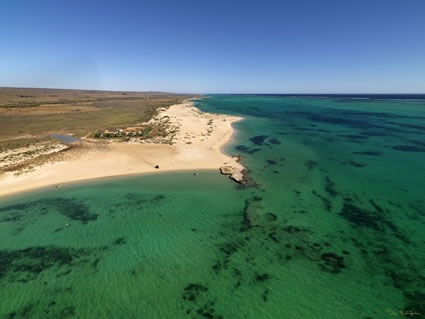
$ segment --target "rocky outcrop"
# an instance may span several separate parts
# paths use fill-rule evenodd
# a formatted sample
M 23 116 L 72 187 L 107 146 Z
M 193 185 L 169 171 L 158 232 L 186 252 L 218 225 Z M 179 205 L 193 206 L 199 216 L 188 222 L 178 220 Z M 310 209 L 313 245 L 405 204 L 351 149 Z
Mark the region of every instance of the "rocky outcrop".
M 240 184 L 246 184 L 248 183 L 247 172 L 246 168 L 240 163 L 241 159 L 241 155 L 234 155 L 236 156 L 232 156 L 233 161 L 230 163 L 227 162 L 223 164 L 224 165 L 219 168 L 221 174 L 226 175 L 228 175 L 231 179 Z
M 219 168 L 221 174 L 226 175 L 228 175 L 230 178 L 238 183 L 242 184 L 246 184 L 247 182 L 246 173 L 246 169 L 241 167 L 235 167 L 231 165 L 227 164 Z

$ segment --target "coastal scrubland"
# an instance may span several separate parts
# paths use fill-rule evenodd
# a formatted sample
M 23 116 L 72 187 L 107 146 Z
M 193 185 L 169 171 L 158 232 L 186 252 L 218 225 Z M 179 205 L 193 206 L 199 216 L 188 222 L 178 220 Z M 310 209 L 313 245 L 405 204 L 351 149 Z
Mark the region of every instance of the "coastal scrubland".
M 93 137 L 98 131 L 115 131 L 123 127 L 137 123 L 149 122 L 159 110 L 181 102 L 195 96 L 191 95 L 156 92 L 129 92 L 85 90 L 22 88 L 0 88 L 0 170 L 19 171 L 34 164 L 34 160 L 42 158 L 47 161 L 57 152 L 71 149 L 71 147 L 66 147 L 59 141 L 49 136 L 50 133 L 69 135 L 77 137 Z M 154 138 L 160 134 L 165 135 L 159 124 L 152 129 L 149 125 L 149 132 L 145 138 Z
M 18 88 L 0 88 L 0 147 L 12 148 L 15 146 L 19 147 L 28 143 L 35 139 L 45 138 L 46 133 L 55 132 L 61 132 L 78 136 L 85 136 L 95 130 L 113 129 L 139 122 L 149 121 L 159 107 L 167 107 L 194 96 L 190 95 L 155 92 L 125 92 L 82 90 L 48 89 Z

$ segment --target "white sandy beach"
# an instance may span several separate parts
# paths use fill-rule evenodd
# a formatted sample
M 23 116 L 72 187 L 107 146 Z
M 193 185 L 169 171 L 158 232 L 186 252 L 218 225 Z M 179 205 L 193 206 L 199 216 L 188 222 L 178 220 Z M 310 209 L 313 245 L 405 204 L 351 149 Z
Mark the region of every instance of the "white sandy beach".
M 125 142 L 113 142 L 105 144 L 88 140 L 83 143 L 83 151 L 69 154 L 64 161 L 53 161 L 34 168 L 34 170 L 18 175 L 8 171 L 0 176 L 0 196 L 3 196 L 42 187 L 51 186 L 55 187 L 60 184 L 99 178 L 135 174 L 181 170 L 190 170 L 194 172 L 203 169 L 217 170 L 223 166 L 233 173 L 235 179 L 239 180 L 243 178 L 243 166 L 237 162 L 237 158 L 228 156 L 221 152 L 222 147 L 231 140 L 233 132 L 232 123 L 242 119 L 238 117 L 201 112 L 189 102 L 174 105 L 160 112 L 155 119 L 169 118 L 169 123 L 178 129 L 173 140 L 173 145 L 148 143 L 144 144 Z M 159 169 L 154 168 L 158 165 Z

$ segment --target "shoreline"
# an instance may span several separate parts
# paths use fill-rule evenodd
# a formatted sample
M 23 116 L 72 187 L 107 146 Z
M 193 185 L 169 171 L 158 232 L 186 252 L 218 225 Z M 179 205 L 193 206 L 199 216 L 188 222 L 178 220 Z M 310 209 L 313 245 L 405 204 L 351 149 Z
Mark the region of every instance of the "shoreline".
M 58 184 L 50 184 L 45 186 L 41 186 L 20 191 L 6 194 L 7 195 L 0 195 L 0 201 L 2 200 L 11 199 L 15 196 L 19 196 L 34 192 L 58 189 L 76 184 L 82 184 L 100 181 L 105 180 L 112 180 L 122 178 L 143 176 L 152 175 L 162 174 L 187 172 L 191 174 L 195 172 L 199 173 L 206 172 L 217 172 L 217 170 L 220 175 L 220 171 L 215 169 L 200 169 L 196 170 L 184 169 L 172 169 L 168 170 L 164 170 L 158 171 L 158 170 L 146 172 L 138 173 L 132 173 L 119 175 L 105 176 L 98 177 L 71 181 L 65 182 Z
M 64 184 L 75 183 L 107 178 L 134 176 L 161 172 L 213 170 L 219 171 L 239 183 L 245 183 L 245 169 L 239 162 L 239 158 L 224 153 L 224 146 L 231 142 L 235 132 L 232 124 L 244 118 L 220 114 L 202 112 L 189 100 L 182 103 L 173 105 L 160 111 L 150 122 L 165 118 L 168 122 L 177 127 L 172 144 L 119 142 L 98 143 L 87 139 L 83 144 L 82 149 L 66 156 L 64 160 L 45 163 L 34 168 L 34 170 L 17 176 L 12 172 L 6 172 L 0 175 L 0 198 L 50 187 L 59 187 Z M 159 169 L 154 167 L 159 164 Z

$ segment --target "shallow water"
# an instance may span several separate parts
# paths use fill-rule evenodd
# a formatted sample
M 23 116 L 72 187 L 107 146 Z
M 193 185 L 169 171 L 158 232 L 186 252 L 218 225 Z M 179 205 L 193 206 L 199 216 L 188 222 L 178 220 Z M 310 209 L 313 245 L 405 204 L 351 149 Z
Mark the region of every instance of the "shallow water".
M 215 96 L 196 103 L 203 110 L 244 116 L 245 120 L 234 125 L 237 129 L 233 142 L 226 147 L 226 152 L 242 155 L 252 184 L 244 188 L 215 172 L 200 172 L 198 177 L 189 172 L 170 173 L 111 179 L 48 189 L 3 199 L 0 205 L 0 317 L 11 318 L 350 318 L 394 318 L 391 312 L 410 311 L 425 313 L 425 145 L 423 137 L 425 129 L 425 102 L 420 100 L 352 99 L 345 97 L 324 98 L 251 96 Z
M 81 141 L 81 140 L 73 136 L 69 135 L 50 134 L 47 135 L 51 137 L 52 137 L 66 144 L 70 144 Z

